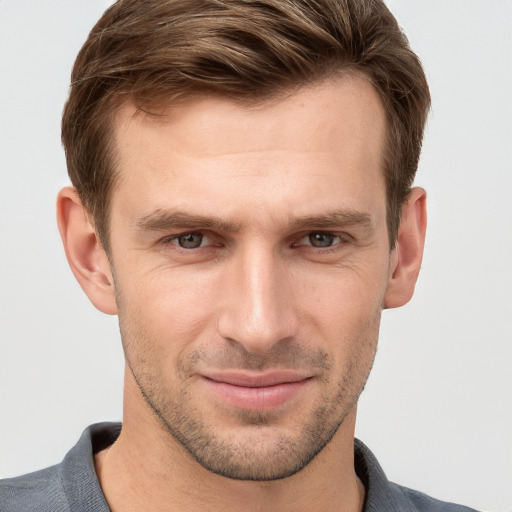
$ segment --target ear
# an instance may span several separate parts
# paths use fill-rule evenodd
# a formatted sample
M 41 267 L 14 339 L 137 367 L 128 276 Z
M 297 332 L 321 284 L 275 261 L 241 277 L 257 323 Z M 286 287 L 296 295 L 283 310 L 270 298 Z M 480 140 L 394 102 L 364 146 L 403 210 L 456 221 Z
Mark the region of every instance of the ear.
M 384 300 L 384 308 L 392 308 L 399 307 L 407 303 L 412 297 L 422 261 L 427 220 L 426 207 L 426 191 L 420 188 L 413 188 L 406 203 L 402 208 L 400 225 L 396 244 L 391 254 L 389 278 Z
M 65 187 L 59 192 L 57 200 L 57 220 L 67 259 L 72 271 L 83 290 L 96 308 L 107 314 L 117 314 L 117 310 L 113 280 L 110 264 L 108 258 L 96 233 L 90 213 L 82 204 L 75 189 L 71 187 Z

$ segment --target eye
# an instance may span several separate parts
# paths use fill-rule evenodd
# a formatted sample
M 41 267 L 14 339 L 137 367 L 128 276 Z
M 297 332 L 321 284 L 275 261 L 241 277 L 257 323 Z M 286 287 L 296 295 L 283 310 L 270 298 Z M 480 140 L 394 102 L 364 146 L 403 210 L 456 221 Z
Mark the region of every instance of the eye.
M 317 248 L 328 248 L 341 242 L 341 238 L 333 233 L 323 232 L 313 232 L 303 237 L 298 241 L 296 245 L 308 245 Z
M 201 247 L 205 238 L 207 238 L 203 234 L 199 233 L 187 233 L 185 234 L 177 235 L 172 237 L 169 241 L 185 249 L 195 249 Z
M 307 236 L 312 246 L 317 247 L 329 247 L 338 241 L 339 241 L 339 237 L 329 233 L 325 233 L 319 232 L 321 233 L 312 233 Z

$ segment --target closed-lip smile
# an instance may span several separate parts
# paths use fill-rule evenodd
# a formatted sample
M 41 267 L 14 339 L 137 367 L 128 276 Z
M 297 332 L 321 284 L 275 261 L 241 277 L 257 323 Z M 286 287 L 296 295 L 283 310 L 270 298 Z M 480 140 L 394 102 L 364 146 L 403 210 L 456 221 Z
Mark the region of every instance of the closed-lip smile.
M 202 380 L 212 394 L 218 399 L 230 406 L 241 409 L 258 410 L 267 410 L 277 408 L 294 399 L 312 380 L 312 375 L 294 370 L 272 370 L 264 372 L 257 372 L 242 370 L 229 370 L 225 371 L 213 371 L 201 373 Z

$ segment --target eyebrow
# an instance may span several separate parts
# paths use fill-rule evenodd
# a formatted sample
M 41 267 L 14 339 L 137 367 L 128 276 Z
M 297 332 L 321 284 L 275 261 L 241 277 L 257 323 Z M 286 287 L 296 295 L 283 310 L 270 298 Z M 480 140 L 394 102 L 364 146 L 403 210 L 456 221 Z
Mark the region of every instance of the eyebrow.
M 308 228 L 329 228 L 355 226 L 370 227 L 374 226 L 374 217 L 368 213 L 352 210 L 341 209 L 325 213 L 325 214 L 300 217 L 291 217 L 289 222 L 290 226 L 295 229 Z
M 143 231 L 164 231 L 176 228 L 187 228 L 196 229 L 200 228 L 207 229 L 214 229 L 229 232 L 235 232 L 240 231 L 240 225 L 224 221 L 216 217 L 206 216 L 191 214 L 177 210 L 156 210 L 136 222 L 137 229 Z
M 194 229 L 212 229 L 235 233 L 241 231 L 242 227 L 241 223 L 235 223 L 227 222 L 217 217 L 192 214 L 183 211 L 170 209 L 159 209 L 141 218 L 135 224 L 138 231 L 164 231 L 177 228 Z M 329 228 L 355 226 L 370 227 L 374 226 L 374 219 L 369 213 L 344 209 L 324 213 L 319 215 L 314 215 L 299 217 L 293 216 L 289 217 L 289 227 L 293 229 L 320 228 Z

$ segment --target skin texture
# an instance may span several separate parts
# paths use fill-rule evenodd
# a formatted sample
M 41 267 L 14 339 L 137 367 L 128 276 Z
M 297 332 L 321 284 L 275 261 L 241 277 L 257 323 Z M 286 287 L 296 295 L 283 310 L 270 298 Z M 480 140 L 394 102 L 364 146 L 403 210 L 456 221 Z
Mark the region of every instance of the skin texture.
M 421 260 L 426 220 L 424 190 L 414 189 L 404 210 L 397 246 L 390 251 L 385 215 L 386 203 L 382 156 L 385 131 L 384 112 L 376 91 L 360 77 L 346 77 L 299 90 L 283 100 L 248 108 L 219 97 L 207 97 L 165 110 L 164 116 L 148 116 L 128 102 L 118 113 L 116 135 L 120 176 L 111 204 L 111 253 L 107 259 L 95 234 L 93 225 L 72 188 L 63 190 L 58 199 L 59 224 L 70 265 L 91 301 L 104 313 L 118 314 L 127 364 L 123 432 L 110 451 L 97 455 L 99 480 L 112 510 L 342 510 L 361 510 L 365 493 L 353 470 L 353 438 L 357 400 L 369 375 L 375 353 L 382 308 L 404 305 L 412 295 Z

